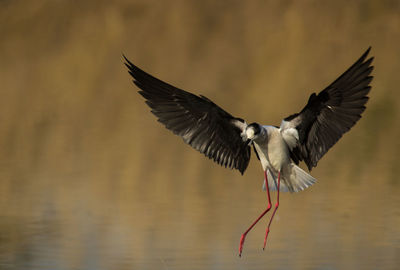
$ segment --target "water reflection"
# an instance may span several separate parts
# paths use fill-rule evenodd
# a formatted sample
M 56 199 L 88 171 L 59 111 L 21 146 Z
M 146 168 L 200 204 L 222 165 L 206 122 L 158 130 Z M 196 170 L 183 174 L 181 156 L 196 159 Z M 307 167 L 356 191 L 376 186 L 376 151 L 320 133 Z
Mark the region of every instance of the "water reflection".
M 244 179 L 229 173 L 231 184 L 217 194 L 212 194 L 221 179 L 185 179 L 195 186 L 200 181 L 207 181 L 210 186 L 210 194 L 203 194 L 199 188 L 180 193 L 165 191 L 164 198 L 151 195 L 153 187 L 148 190 L 145 198 L 136 195 L 134 190 L 111 190 L 107 192 L 93 190 L 92 184 L 58 188 L 59 183 L 54 179 L 46 185 L 46 189 L 38 191 L 31 187 L 30 194 L 41 192 L 38 197 L 17 196 L 9 200 L 19 203 L 9 205 L 7 213 L 2 214 L 1 269 L 189 269 L 257 269 L 268 267 L 275 269 L 334 269 L 353 268 L 372 269 L 379 265 L 393 268 L 399 263 L 398 246 L 400 239 L 397 226 L 400 220 L 399 210 L 381 205 L 398 205 L 399 201 L 391 186 L 385 184 L 382 189 L 362 188 L 343 183 L 339 186 L 326 184 L 335 182 L 327 177 L 309 191 L 294 195 L 286 194 L 282 196 L 282 204 L 272 228 L 271 237 L 266 251 L 262 252 L 262 242 L 267 219 L 248 236 L 242 260 L 237 257 L 237 247 L 240 234 L 265 206 L 266 200 L 265 195 L 259 188 L 249 192 L 248 184 L 257 185 L 253 179 Z M 113 192 L 121 192 L 131 196 L 112 196 Z M 370 194 L 374 194 L 373 204 L 365 204 L 371 200 Z

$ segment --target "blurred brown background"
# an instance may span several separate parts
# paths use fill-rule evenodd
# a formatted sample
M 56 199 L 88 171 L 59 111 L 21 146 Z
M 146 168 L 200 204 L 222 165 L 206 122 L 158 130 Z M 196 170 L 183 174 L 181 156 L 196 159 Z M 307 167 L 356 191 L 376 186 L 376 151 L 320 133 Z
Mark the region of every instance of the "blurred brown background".
M 0 269 L 341 269 L 398 269 L 400 262 L 399 138 L 400 2 L 396 1 L 238 1 L 78 1 L 54 0 L 20 1 L 2 0 L 0 7 Z M 301 109 L 312 92 L 321 90 L 349 67 L 371 45 L 375 65 L 373 86 L 363 118 L 320 162 L 311 174 L 319 180 L 316 185 L 299 194 L 283 194 L 266 251 L 261 250 L 267 217 L 248 235 L 242 260 L 236 256 L 240 235 L 266 206 L 266 196 L 261 190 L 263 174 L 259 162 L 253 158 L 245 175 L 219 167 L 191 149 L 157 122 L 132 83 L 122 60 L 122 52 L 133 62 L 152 74 L 181 88 L 205 95 L 234 115 L 262 123 L 279 125 L 282 118 Z

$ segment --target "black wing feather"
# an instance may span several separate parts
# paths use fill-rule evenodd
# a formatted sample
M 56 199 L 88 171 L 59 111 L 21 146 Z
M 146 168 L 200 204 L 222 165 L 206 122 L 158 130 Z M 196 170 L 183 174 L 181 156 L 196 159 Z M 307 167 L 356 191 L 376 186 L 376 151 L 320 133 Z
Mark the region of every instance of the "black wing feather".
M 179 89 L 156 78 L 148 74 L 134 65 L 124 56 L 130 75 L 134 78 L 133 83 L 141 89 L 139 92 L 146 100 L 146 104 L 152 109 L 151 111 L 165 127 L 172 131 L 173 133 L 182 137 L 185 142 L 217 163 L 225 167 L 234 168 L 239 170 L 243 174 L 247 167 L 250 159 L 250 147 L 247 142 L 243 141 L 241 136 L 242 130 L 235 122 L 240 122 L 244 123 L 244 120 L 234 117 L 207 98 L 203 96 L 197 96 L 186 91 Z
M 291 150 L 291 157 L 297 163 L 302 160 L 307 164 L 309 170 L 316 166 L 318 162 L 322 157 L 341 137 L 346 132 L 359 120 L 368 100 L 367 95 L 372 87 L 368 86 L 374 77 L 370 76 L 373 69 L 372 63 L 373 57 L 365 60 L 371 48 L 368 48 L 366 52 L 345 72 L 331 84 L 317 95 L 314 93 L 311 95 L 307 104 L 300 113 L 289 116 L 283 120 L 293 123 L 299 134 L 299 140 L 298 145 Z

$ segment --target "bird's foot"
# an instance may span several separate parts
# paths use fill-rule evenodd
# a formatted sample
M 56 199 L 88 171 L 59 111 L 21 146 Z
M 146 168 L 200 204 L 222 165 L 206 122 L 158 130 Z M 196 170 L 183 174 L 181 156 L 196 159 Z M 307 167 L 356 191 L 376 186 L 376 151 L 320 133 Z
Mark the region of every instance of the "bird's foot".
M 264 241 L 263 249 L 264 251 L 266 246 L 267 240 L 267 238 L 270 230 L 269 229 L 268 227 L 266 230 L 266 233 Z
M 239 257 L 241 257 L 244 243 L 246 235 L 247 234 L 242 234 L 240 241 L 239 248 Z

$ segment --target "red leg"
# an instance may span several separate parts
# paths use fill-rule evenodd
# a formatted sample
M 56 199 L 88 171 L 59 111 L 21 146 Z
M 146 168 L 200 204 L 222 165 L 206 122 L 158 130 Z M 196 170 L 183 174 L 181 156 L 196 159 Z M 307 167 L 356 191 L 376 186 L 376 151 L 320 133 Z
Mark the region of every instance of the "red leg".
M 245 239 L 245 238 L 247 234 L 255 225 L 271 208 L 271 201 L 269 189 L 267 177 L 267 173 L 268 172 L 264 171 L 265 180 L 265 184 L 268 197 L 268 204 L 267 208 L 253 223 L 242 235 L 240 240 L 239 251 L 239 257 L 241 257 L 242 252 Z
M 280 183 L 280 171 L 278 174 L 277 195 L 277 201 L 273 212 L 269 222 L 268 226 L 266 230 L 266 234 L 265 236 L 263 250 L 265 249 L 266 244 L 268 235 L 270 230 L 270 226 L 274 216 L 279 206 L 279 201 Z

